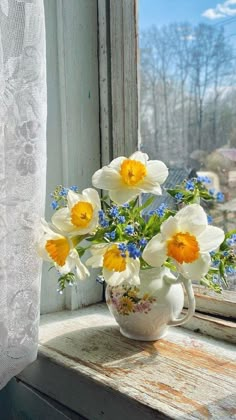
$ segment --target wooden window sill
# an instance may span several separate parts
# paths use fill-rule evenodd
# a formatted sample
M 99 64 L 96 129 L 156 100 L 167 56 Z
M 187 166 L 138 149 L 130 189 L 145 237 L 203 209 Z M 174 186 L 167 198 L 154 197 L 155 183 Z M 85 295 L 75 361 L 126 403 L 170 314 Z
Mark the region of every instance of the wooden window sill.
M 194 316 L 184 325 L 184 328 L 221 340 L 228 341 L 228 342 L 236 344 L 236 323 L 228 320 L 229 319 L 222 319 L 218 317 L 211 316 L 203 313 L 195 312 Z M 182 313 L 183 315 L 186 314 L 187 310 L 183 310 Z
M 234 393 L 236 385 L 236 367 L 234 347 L 230 344 L 176 327 L 170 329 L 166 338 L 153 342 L 142 342 L 130 340 L 120 335 L 118 327 L 113 318 L 109 313 L 105 304 L 98 304 L 72 312 L 67 311 L 41 316 L 39 358 L 17 378 L 88 419 L 123 420 L 133 419 L 140 420 L 176 418 L 180 419 L 220 419 L 233 418 L 236 413 L 236 405 Z
M 193 285 L 194 292 L 196 303 L 196 307 L 199 312 L 220 316 L 230 319 L 236 319 L 236 292 L 234 291 L 223 290 L 221 294 L 218 294 L 211 291 L 202 286 L 197 285 Z M 188 307 L 188 302 L 185 294 L 185 307 Z

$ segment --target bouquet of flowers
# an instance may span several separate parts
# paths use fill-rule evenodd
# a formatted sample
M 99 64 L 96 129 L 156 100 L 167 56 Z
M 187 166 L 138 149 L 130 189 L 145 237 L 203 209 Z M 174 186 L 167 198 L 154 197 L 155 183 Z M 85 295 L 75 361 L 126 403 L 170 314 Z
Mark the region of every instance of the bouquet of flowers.
M 100 278 L 114 287 L 124 282 L 131 285 L 138 285 L 140 281 L 140 270 L 147 270 L 151 268 L 165 266 L 186 278 L 203 284 L 217 291 L 221 291 L 221 285 L 227 281 L 227 274 L 235 272 L 235 258 L 236 230 L 225 234 L 222 229 L 210 225 L 207 215 L 200 203 L 214 201 L 216 197 L 206 187 L 207 180 L 198 177 L 186 181 L 167 191 L 176 201 L 177 209 L 169 208 L 162 204 L 148 213 L 148 207 L 155 201 L 155 196 L 162 194 L 161 186 L 167 178 L 168 170 L 165 164 L 158 160 L 149 160 L 147 154 L 137 151 L 128 158 L 119 157 L 94 173 L 92 180 L 93 188 L 88 188 L 80 192 L 76 186 L 68 188 L 59 185 L 52 195 L 53 199 L 52 206 L 55 211 L 49 224 L 43 220 L 42 225 L 43 231 L 38 243 L 38 252 L 43 259 L 50 261 L 59 273 L 58 290 L 61 294 L 65 287 L 72 284 L 78 279 L 82 280 L 89 276 L 88 267 L 101 267 L 102 271 Z M 108 190 L 108 196 L 100 197 L 96 189 Z M 84 262 L 84 254 L 89 249 L 90 257 Z

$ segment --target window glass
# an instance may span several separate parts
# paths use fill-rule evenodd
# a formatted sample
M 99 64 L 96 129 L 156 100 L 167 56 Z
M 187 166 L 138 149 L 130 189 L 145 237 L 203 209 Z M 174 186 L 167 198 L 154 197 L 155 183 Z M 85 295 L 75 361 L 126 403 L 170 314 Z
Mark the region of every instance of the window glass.
M 216 199 L 214 206 L 203 203 L 212 223 L 222 227 L 226 230 L 236 229 L 236 95 L 236 1 L 230 0 L 164 0 L 139 0 L 140 92 L 140 120 L 141 140 L 140 149 L 148 154 L 150 158 L 163 160 L 170 168 L 169 187 L 179 183 L 185 178 L 203 176 L 207 187 Z M 228 273 L 229 289 L 236 290 L 236 273 Z

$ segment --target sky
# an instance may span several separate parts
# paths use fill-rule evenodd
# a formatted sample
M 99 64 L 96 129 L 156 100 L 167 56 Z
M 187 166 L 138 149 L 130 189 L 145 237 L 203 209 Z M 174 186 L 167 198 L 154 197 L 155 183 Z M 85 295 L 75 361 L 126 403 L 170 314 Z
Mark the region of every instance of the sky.
M 141 31 L 149 27 L 154 24 L 158 26 L 175 22 L 182 22 L 187 21 L 194 25 L 200 23 L 206 23 L 219 26 L 224 25 L 227 36 L 229 36 L 234 44 L 236 43 L 236 0 L 189 0 L 139 0 L 139 26 Z

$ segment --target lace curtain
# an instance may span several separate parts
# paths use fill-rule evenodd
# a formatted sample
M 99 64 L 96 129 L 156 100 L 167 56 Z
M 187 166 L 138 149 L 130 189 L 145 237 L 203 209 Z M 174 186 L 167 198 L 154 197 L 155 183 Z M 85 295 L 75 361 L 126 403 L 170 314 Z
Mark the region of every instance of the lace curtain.
M 41 264 L 35 252 L 35 238 L 36 226 L 43 213 L 44 207 L 46 168 L 46 85 L 44 17 L 43 0 L 0 0 L 0 239 L 0 390 L 10 378 L 20 372 L 25 366 L 36 358 L 37 351 L 40 283 Z

